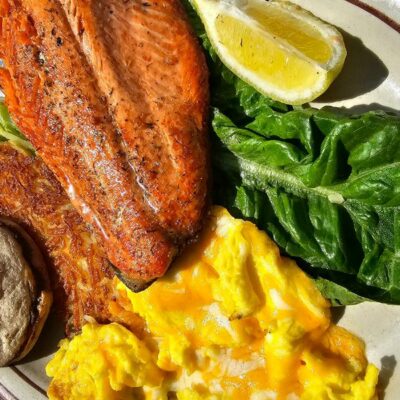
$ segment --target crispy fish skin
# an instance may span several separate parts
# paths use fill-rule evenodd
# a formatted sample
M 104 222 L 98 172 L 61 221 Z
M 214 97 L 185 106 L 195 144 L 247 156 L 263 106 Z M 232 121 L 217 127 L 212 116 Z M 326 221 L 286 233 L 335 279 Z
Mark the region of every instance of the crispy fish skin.
M 119 129 L 126 154 L 146 197 L 162 226 L 173 235 L 190 237 L 196 233 L 206 205 L 205 196 L 207 192 L 207 120 L 209 97 L 207 66 L 197 40 L 188 25 L 183 7 L 178 0 L 121 1 L 117 0 L 60 0 L 74 34 L 91 66 L 100 88 L 108 103 L 115 122 Z
M 25 154 L 13 148 L 8 143 L 0 143 L 0 215 L 11 219 L 23 227 L 33 237 L 47 259 L 51 279 L 57 305 L 67 321 L 66 328 L 67 333 L 78 331 L 85 322 L 85 316 L 90 316 L 100 322 L 119 322 L 136 331 L 141 324 L 138 317 L 124 308 L 123 300 L 119 299 L 113 283 L 113 275 L 104 252 L 90 229 L 75 210 L 66 194 L 57 180 L 40 158 Z
M 148 282 L 163 275 L 180 249 L 200 228 L 207 201 L 208 169 L 206 134 L 206 119 L 208 104 L 207 73 L 203 57 L 191 35 L 183 33 L 190 32 L 180 7 L 171 1 L 169 14 L 176 9 L 176 15 L 168 20 L 172 27 L 180 23 L 181 44 L 187 43 L 189 67 L 176 67 L 161 88 L 159 80 L 153 85 L 151 79 L 154 74 L 149 65 L 142 65 L 141 53 L 129 52 L 129 40 L 121 43 L 124 33 L 119 36 L 117 49 L 110 59 L 104 56 L 119 27 L 105 19 L 102 9 L 118 3 L 120 16 L 125 6 L 128 17 L 131 1 L 118 1 L 82 2 L 92 9 L 95 21 L 90 21 L 90 15 L 81 15 L 78 19 L 83 27 L 73 32 L 74 22 L 71 18 L 67 3 L 53 0 L 0 0 L 1 34 L 1 55 L 5 62 L 5 68 L 0 73 L 0 81 L 6 94 L 6 102 L 14 119 L 60 182 L 80 215 L 96 229 L 111 263 L 121 271 L 127 282 Z M 90 35 L 82 35 L 82 41 L 77 39 L 87 20 L 88 26 L 104 24 L 101 33 L 107 38 L 99 41 L 99 48 L 90 47 Z M 99 73 L 97 61 L 90 57 L 91 53 L 99 54 L 98 60 L 104 61 L 104 68 Z M 197 71 L 188 83 L 189 89 L 182 87 L 191 71 Z M 170 96 L 153 103 L 160 93 Z M 118 54 L 127 58 L 117 61 Z M 121 30 L 127 29 L 126 24 L 122 24 Z M 76 16 L 82 6 L 76 7 Z M 166 70 L 170 68 L 168 63 L 164 63 Z M 130 65 L 135 58 L 137 65 Z M 123 43 L 128 49 L 122 51 Z

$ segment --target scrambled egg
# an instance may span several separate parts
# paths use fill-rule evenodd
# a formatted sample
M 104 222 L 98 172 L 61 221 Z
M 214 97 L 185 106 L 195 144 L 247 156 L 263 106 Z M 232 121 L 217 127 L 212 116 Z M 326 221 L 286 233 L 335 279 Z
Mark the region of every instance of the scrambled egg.
M 49 389 L 49 399 L 81 400 L 85 399 L 220 400 L 281 400 L 368 400 L 376 399 L 377 369 L 366 361 L 363 342 L 343 329 L 331 324 L 329 305 L 312 282 L 298 267 L 294 261 L 280 256 L 278 248 L 266 234 L 258 230 L 253 224 L 232 218 L 226 210 L 214 206 L 208 225 L 198 243 L 186 251 L 166 276 L 141 293 L 132 293 L 120 283 L 115 283 L 122 296 L 129 300 L 133 311 L 142 317 L 146 325 L 146 333 L 130 331 L 118 324 L 100 325 L 91 322 L 83 328 L 82 334 L 69 341 L 62 341 L 59 351 L 47 367 L 47 372 L 53 379 Z

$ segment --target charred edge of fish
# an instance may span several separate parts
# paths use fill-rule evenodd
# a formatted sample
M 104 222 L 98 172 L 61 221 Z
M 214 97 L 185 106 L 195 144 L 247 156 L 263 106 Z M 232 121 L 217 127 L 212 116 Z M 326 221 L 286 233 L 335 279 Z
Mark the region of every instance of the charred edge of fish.
M 146 281 L 138 279 L 133 279 L 129 278 L 112 264 L 110 262 L 110 265 L 114 273 L 121 282 L 127 287 L 134 292 L 137 293 L 141 292 L 145 290 L 155 282 L 155 280 L 150 281 Z

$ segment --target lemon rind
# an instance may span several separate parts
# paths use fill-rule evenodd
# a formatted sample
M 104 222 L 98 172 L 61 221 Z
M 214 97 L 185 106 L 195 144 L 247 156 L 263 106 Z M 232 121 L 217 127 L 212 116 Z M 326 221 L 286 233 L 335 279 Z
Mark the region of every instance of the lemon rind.
M 316 17 L 311 13 L 290 2 L 279 0 L 273 0 L 267 3 L 257 0 L 250 0 L 255 3 L 262 4 L 266 7 L 280 7 L 289 12 L 295 10 L 301 15 L 303 20 L 310 25 L 317 26 L 318 31 L 322 33 L 323 37 L 332 42 L 338 42 L 339 46 L 332 46 L 333 56 L 328 64 L 320 64 L 305 55 L 285 40 L 274 38 L 275 42 L 280 46 L 314 67 L 319 77 L 316 84 L 310 90 L 282 90 L 244 67 L 231 56 L 229 50 L 218 40 L 219 36 L 215 26 L 215 22 L 218 15 L 223 14 L 243 19 L 250 25 L 265 36 L 270 39 L 274 36 L 265 30 L 259 23 L 248 16 L 238 8 L 238 1 L 231 1 L 205 0 L 210 3 L 204 8 L 198 5 L 201 0 L 193 0 L 194 5 L 202 19 L 209 38 L 216 52 L 224 64 L 240 78 L 267 96 L 288 104 L 297 105 L 303 104 L 313 100 L 324 92 L 342 70 L 346 54 L 342 36 L 338 30 Z

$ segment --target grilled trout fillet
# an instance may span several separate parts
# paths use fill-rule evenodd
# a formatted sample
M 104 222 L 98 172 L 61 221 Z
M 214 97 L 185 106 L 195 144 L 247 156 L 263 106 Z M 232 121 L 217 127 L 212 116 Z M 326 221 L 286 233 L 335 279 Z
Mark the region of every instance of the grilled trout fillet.
M 16 150 L 6 143 L 0 143 L 0 215 L 8 217 L 25 228 L 41 247 L 49 268 L 57 306 L 65 317 L 67 334 L 78 331 L 85 322 L 85 317 L 90 316 L 100 322 L 119 322 L 135 331 L 141 328 L 142 321 L 130 311 L 126 299 L 120 298 L 105 254 L 90 229 L 75 210 L 66 194 L 54 176 L 40 158 L 27 155 Z
M 6 102 L 14 120 L 58 179 L 82 218 L 94 227 L 110 262 L 120 271 L 120 275 L 130 288 L 141 289 L 149 282 L 163 275 L 181 248 L 198 233 L 206 208 L 209 182 L 207 133 L 208 95 L 208 74 L 204 58 L 187 22 L 183 8 L 177 0 L 0 0 L 0 18 L 1 22 L 0 55 L 6 65 L 0 72 L 0 81 L 6 95 Z

